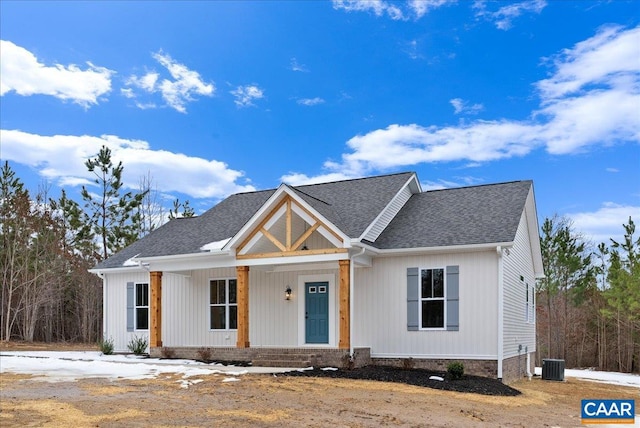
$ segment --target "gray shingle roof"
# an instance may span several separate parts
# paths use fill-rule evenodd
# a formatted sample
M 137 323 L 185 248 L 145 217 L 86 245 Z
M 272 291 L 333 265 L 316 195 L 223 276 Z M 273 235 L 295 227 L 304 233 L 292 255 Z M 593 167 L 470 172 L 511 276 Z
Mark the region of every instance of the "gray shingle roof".
M 431 191 L 413 195 L 399 213 L 391 222 L 375 242 L 370 244 L 379 249 L 406 248 L 418 248 L 489 243 L 510 242 L 514 240 L 516 232 L 532 182 L 527 180 L 514 182 Z
M 97 265 L 95 269 L 119 268 L 132 257 L 150 257 L 197 253 L 205 244 L 233 237 L 274 193 L 275 189 L 263 191 L 235 194 L 228 197 L 199 217 L 172 220 L 138 241 Z M 348 236 L 354 238 L 359 237 L 366 228 L 409 179 L 413 173 L 396 174 L 358 179 L 293 187 L 294 191 L 311 206 Z
M 327 214 L 319 212 L 325 216 L 342 231 L 350 237 L 355 238 L 360 236 L 414 173 L 409 172 L 396 174 L 371 177 L 359 179 L 341 181 L 323 184 L 300 186 L 294 187 L 298 191 L 324 202 L 331 207 L 332 211 L 326 210 Z M 308 199 L 304 199 L 317 209 L 317 204 L 310 203 Z
M 531 180 L 497 184 L 431 191 L 413 195 L 375 242 L 367 243 L 379 249 L 435 247 L 513 241 L 528 193 L 532 185 Z M 241 229 L 274 193 L 275 189 L 231 195 L 199 217 L 172 220 L 138 241 L 97 265 L 96 269 L 121 268 L 126 261 L 133 257 L 150 257 L 199 253 L 201 247 L 208 243 L 225 240 L 237 234 Z M 294 191 L 314 209 L 351 238 L 358 238 L 414 173 L 397 174 L 319 184 L 291 187 Z

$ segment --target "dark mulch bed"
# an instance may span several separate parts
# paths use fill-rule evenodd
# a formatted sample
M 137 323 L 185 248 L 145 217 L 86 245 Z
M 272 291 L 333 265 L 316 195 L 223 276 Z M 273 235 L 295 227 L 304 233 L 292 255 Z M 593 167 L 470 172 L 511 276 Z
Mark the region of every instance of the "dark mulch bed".
M 520 396 L 521 392 L 504 384 L 498 380 L 477 376 L 465 375 L 460 379 L 452 380 L 446 373 L 429 371 L 421 369 L 408 369 L 385 366 L 376 366 L 373 365 L 349 370 L 325 370 L 319 369 L 294 371 L 281 374 L 288 376 L 303 376 L 370 380 L 403 383 L 418 386 L 450 391 L 467 392 L 496 396 Z M 444 378 L 444 381 L 434 380 L 429 379 L 430 376 L 438 376 Z

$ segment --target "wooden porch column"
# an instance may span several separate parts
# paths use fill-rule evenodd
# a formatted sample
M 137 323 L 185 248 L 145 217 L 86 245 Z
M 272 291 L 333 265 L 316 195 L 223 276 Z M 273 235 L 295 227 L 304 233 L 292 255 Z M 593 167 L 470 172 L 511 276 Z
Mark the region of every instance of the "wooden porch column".
M 151 323 L 149 347 L 151 348 L 158 347 L 162 347 L 162 340 L 161 329 L 162 325 L 161 321 L 162 315 L 162 271 L 154 271 L 150 273 L 151 288 L 150 305 L 150 319 Z
M 350 260 L 339 260 L 339 292 L 340 296 L 339 303 L 340 324 L 339 337 L 339 349 L 350 349 L 350 269 Z
M 249 335 L 249 266 L 236 266 L 237 276 L 237 348 L 250 348 Z

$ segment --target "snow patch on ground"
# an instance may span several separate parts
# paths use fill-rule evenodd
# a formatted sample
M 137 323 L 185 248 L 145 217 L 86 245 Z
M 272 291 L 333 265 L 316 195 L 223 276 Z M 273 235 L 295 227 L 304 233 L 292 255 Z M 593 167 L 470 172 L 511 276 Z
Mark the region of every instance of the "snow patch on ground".
M 564 373 L 566 378 L 568 377 L 605 383 L 640 388 L 640 375 L 612 372 L 606 372 L 589 369 L 565 369 Z M 542 374 L 542 367 L 535 367 L 535 374 L 541 376 Z
M 218 374 L 229 376 L 240 376 L 251 373 L 279 373 L 294 370 L 290 368 L 249 367 L 226 366 L 217 364 L 213 365 L 191 360 L 175 360 L 151 358 L 147 358 L 131 355 L 104 355 L 99 352 L 89 351 L 79 352 L 33 351 L 5 351 L 0 353 L 0 373 L 12 373 L 33 375 L 35 380 L 52 382 L 73 381 L 84 378 L 133 379 L 148 379 L 170 374 L 182 374 L 183 378 L 187 380 L 191 377 Z M 198 383 L 190 380 L 190 384 Z
M 293 368 L 250 367 L 225 366 L 220 364 L 208 364 L 192 360 L 147 358 L 133 355 L 105 355 L 96 351 L 78 351 L 70 352 L 48 351 L 2 351 L 0 355 L 0 373 L 12 373 L 32 375 L 37 380 L 52 382 L 72 381 L 84 378 L 131 379 L 147 379 L 174 374 L 182 374 L 184 388 L 203 380 L 200 379 L 189 379 L 193 377 L 220 374 L 226 376 L 227 382 L 238 381 L 240 376 L 255 373 L 280 373 L 297 370 Z M 640 375 L 582 369 L 565 369 L 565 378 L 575 378 L 633 387 L 640 389 Z M 537 366 L 534 374 L 541 375 L 542 369 Z M 307 367 L 298 371 L 313 370 L 313 367 Z M 325 370 L 337 370 L 334 368 L 325 368 Z

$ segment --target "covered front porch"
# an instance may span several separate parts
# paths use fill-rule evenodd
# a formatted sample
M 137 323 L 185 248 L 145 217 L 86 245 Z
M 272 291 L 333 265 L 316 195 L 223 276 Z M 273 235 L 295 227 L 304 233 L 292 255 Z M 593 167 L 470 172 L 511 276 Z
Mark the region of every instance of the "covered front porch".
M 347 253 L 335 254 L 329 258 L 346 257 L 342 260 L 325 261 L 274 265 L 260 264 L 251 266 L 223 267 L 179 271 L 171 270 L 150 272 L 149 333 L 150 355 L 158 357 L 186 358 L 214 361 L 242 362 L 266 366 L 304 367 L 311 365 L 328 365 L 341 367 L 352 364 L 365 365 L 370 362 L 369 349 L 353 349 L 351 338 L 352 332 L 351 299 L 354 264 Z
M 217 355 L 216 360 L 280 363 L 303 365 L 314 364 L 341 365 L 353 359 L 355 354 L 352 344 L 352 303 L 355 266 L 367 266 L 368 259 L 359 248 L 352 248 L 350 239 L 290 188 L 286 186 L 279 189 L 244 227 L 233 238 L 204 245 L 202 254 L 188 256 L 183 260 L 146 260 L 150 272 L 149 335 L 150 350 L 153 355 L 197 352 Z

